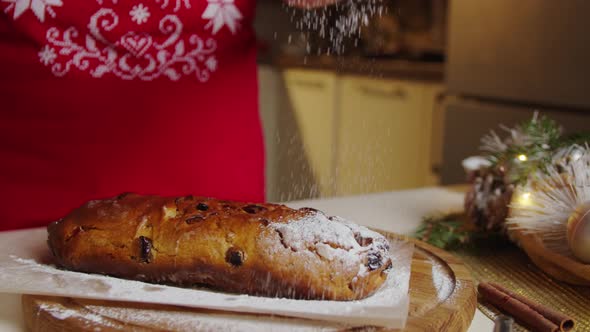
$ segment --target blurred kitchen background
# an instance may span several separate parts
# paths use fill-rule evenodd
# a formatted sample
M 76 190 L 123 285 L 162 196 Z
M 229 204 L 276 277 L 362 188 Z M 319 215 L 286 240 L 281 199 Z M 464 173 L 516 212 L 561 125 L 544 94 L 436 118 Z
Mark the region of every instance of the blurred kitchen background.
M 367 0 L 368 6 L 382 12 L 371 17 L 358 33 L 335 44 L 334 38 L 321 38 L 317 26 L 306 27 L 310 20 L 305 12 L 286 8 L 279 0 L 259 0 L 256 26 L 260 42 L 259 71 L 261 112 L 264 124 L 267 149 L 267 200 L 272 201 L 350 195 L 465 182 L 460 160 L 478 153 L 479 137 L 502 124 L 512 125 L 529 118 L 537 110 L 563 124 L 566 132 L 590 131 L 590 19 L 590 2 L 582 0 L 555 1 L 551 0 L 386 0 L 382 2 Z M 327 18 L 321 24 L 326 29 L 339 25 L 338 17 L 353 17 L 347 5 L 322 10 L 315 15 Z M 341 53 L 335 57 L 336 46 Z

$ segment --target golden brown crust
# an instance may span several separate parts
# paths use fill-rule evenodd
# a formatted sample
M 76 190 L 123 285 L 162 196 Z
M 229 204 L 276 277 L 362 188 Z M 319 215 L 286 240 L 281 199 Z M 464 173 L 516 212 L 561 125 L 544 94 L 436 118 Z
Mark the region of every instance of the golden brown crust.
M 89 202 L 63 219 L 48 226 L 49 237 L 48 243 L 59 265 L 72 270 L 109 275 L 152 282 L 185 285 L 199 284 L 229 292 L 258 295 L 313 299 L 351 300 L 365 297 L 373 292 L 384 282 L 387 270 L 391 266 L 387 240 L 381 235 L 337 218 L 329 218 L 314 209 L 291 209 L 283 205 L 239 203 L 192 196 L 174 198 L 123 194 L 112 199 Z

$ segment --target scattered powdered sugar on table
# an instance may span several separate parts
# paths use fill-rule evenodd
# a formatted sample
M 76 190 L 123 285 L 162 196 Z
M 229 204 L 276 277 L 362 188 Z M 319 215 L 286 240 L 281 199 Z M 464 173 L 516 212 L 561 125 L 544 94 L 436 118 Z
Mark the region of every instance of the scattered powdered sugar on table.
M 59 320 L 64 320 L 68 319 L 73 318 L 86 322 L 86 328 L 96 326 L 94 331 L 98 331 L 102 330 L 97 326 L 115 328 L 118 326 L 113 324 L 107 319 L 100 314 L 79 310 L 68 308 L 58 303 L 42 302 L 38 304 L 38 315 L 42 311 L 49 314 L 53 317 Z
M 302 319 L 270 316 L 246 315 L 228 313 L 204 312 L 193 310 L 189 311 L 152 308 L 132 308 L 126 307 L 85 304 L 84 308 L 102 316 L 124 322 L 128 322 L 136 325 L 162 328 L 167 330 L 182 331 L 295 331 L 342 331 L 347 326 L 338 323 L 322 322 Z
M 438 265 L 432 265 L 432 277 L 433 281 L 436 291 L 436 295 L 439 300 L 443 301 L 449 297 L 453 291 L 453 284 L 449 282 L 447 278 L 444 277 L 449 273 Z

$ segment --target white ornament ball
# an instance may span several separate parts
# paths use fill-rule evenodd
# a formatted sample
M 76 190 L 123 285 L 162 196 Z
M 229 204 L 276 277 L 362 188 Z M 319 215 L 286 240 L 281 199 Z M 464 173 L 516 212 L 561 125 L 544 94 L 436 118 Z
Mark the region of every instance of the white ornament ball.
M 578 206 L 572 215 L 569 217 L 567 227 L 567 236 L 568 244 L 575 257 L 585 263 L 590 263 L 590 200 Z

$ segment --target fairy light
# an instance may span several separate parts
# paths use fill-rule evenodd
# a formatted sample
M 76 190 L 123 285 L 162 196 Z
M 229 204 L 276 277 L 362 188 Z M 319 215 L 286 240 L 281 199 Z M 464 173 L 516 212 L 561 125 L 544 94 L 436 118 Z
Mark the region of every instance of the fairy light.
M 529 192 L 525 192 L 521 194 L 519 198 L 519 203 L 522 205 L 530 205 L 531 201 L 531 193 Z
M 519 154 L 521 155 L 517 155 L 519 156 L 517 157 L 519 161 L 524 162 L 528 160 L 527 156 L 523 154 Z
M 583 157 L 584 152 L 579 150 L 572 151 L 571 158 L 572 162 L 576 162 L 578 160 L 582 157 Z

